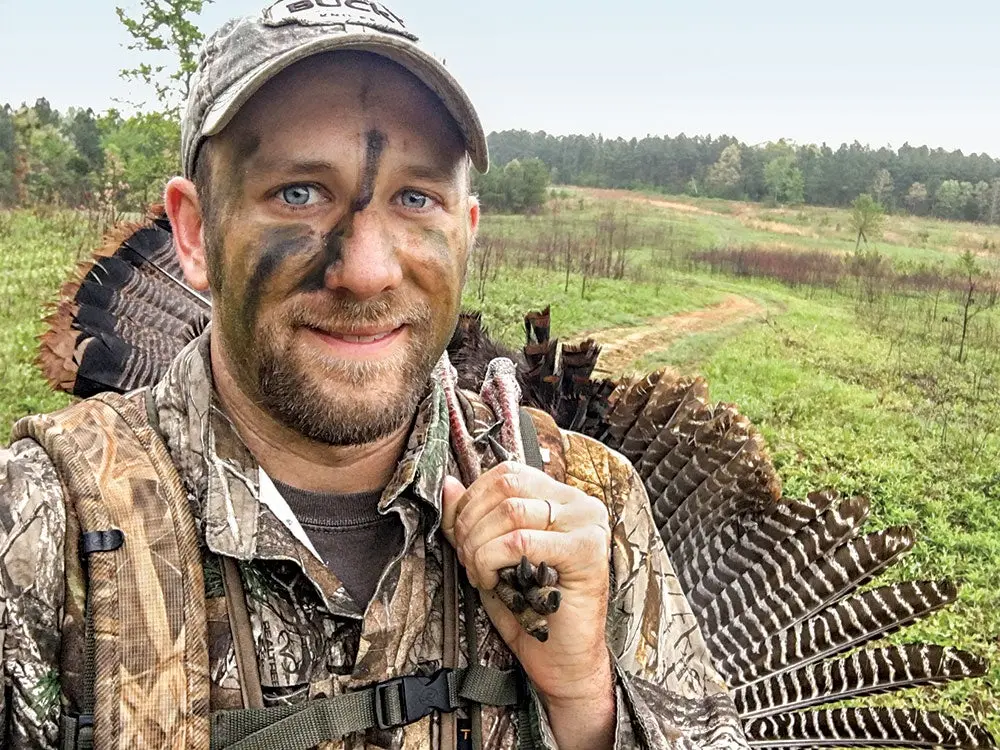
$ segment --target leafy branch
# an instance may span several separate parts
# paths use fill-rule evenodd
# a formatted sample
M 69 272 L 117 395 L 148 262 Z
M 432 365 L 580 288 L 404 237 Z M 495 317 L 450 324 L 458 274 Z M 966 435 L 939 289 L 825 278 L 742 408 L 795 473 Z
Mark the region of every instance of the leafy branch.
M 152 54 L 160 60 L 165 53 L 173 62 L 160 64 L 145 61 L 135 67 L 121 70 L 119 75 L 126 80 L 140 81 L 152 87 L 156 97 L 166 113 L 174 117 L 179 115 L 181 105 L 187 98 L 197 63 L 198 54 L 204 35 L 194 20 L 211 0 L 140 0 L 140 15 L 132 18 L 122 7 L 116 7 L 116 14 L 133 40 L 128 49 Z

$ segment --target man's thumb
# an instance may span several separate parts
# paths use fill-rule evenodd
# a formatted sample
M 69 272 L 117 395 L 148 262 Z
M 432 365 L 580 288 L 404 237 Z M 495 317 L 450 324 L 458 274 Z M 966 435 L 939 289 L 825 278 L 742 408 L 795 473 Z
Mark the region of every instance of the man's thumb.
M 444 478 L 442 503 L 446 506 L 456 504 L 463 494 L 467 490 L 460 480 L 449 475 Z

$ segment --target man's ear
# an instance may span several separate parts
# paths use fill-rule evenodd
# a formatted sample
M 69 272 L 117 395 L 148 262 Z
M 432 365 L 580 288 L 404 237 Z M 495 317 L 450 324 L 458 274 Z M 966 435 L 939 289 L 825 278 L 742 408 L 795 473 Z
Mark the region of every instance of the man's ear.
M 480 217 L 480 205 L 478 199 L 475 195 L 470 195 L 468 199 L 469 203 L 469 218 L 470 238 L 473 242 L 477 234 Z
M 186 282 L 196 291 L 205 291 L 209 290 L 208 267 L 205 244 L 202 209 L 194 183 L 186 178 L 176 177 L 167 182 L 164 199 L 166 212 L 172 225 L 173 237 L 178 259 Z
M 480 205 L 478 199 L 475 195 L 469 195 L 467 199 L 468 203 L 468 216 L 467 233 L 468 241 L 466 247 L 466 254 L 464 268 L 462 274 L 462 285 L 464 286 L 468 278 L 469 271 L 472 261 L 474 248 L 476 241 L 480 216 Z

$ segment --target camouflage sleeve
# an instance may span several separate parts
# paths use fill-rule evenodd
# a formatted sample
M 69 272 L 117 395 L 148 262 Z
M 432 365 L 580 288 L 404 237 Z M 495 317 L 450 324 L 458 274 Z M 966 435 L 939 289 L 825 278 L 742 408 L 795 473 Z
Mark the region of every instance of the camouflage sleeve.
M 0 721 L 4 747 L 12 749 L 50 750 L 57 747 L 60 687 L 58 667 L 61 615 L 64 594 L 63 549 L 66 522 L 61 486 L 54 467 L 42 449 L 32 440 L 20 440 L 7 449 L 0 448 L 0 646 L 4 690 L 0 700 Z
M 608 642 L 618 675 L 618 731 L 615 748 L 675 749 L 680 748 L 747 748 L 741 724 L 727 687 L 715 669 L 697 621 L 681 589 L 655 525 L 642 481 L 626 458 L 589 439 L 570 434 L 568 450 L 586 452 L 589 460 L 571 462 L 575 466 L 589 466 L 586 476 L 568 476 L 566 480 L 591 494 L 603 494 L 612 519 L 612 580 L 608 616 Z

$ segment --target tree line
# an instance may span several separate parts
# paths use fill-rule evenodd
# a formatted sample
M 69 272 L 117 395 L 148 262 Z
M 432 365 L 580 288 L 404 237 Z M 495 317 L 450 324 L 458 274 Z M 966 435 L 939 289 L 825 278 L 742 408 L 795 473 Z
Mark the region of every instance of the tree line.
M 99 210 L 112 222 L 125 212 L 142 212 L 159 198 L 166 180 L 179 172 L 180 130 L 176 111 L 141 114 L 125 117 L 115 109 L 96 116 L 92 109 L 70 109 L 62 114 L 41 97 L 32 106 L 0 107 L 0 206 L 61 206 Z M 476 175 L 474 186 L 486 211 L 524 213 L 536 211 L 545 203 L 550 182 L 549 169 L 540 159 L 513 159 L 483 175 Z
M 137 114 L 127 117 L 113 109 L 97 116 L 91 109 L 70 109 L 62 114 L 41 97 L 31 106 L 0 106 L 0 206 L 60 206 L 103 210 L 113 220 L 124 211 L 143 211 L 160 197 L 165 180 L 179 171 L 180 124 L 174 116 L 160 113 Z
M 640 139 L 607 139 L 597 135 L 556 136 L 540 131 L 511 130 L 490 134 L 489 143 L 494 163 L 502 165 L 513 159 L 540 158 L 550 169 L 554 183 L 599 187 L 658 190 L 669 193 L 792 204 L 847 206 L 860 194 L 867 193 L 888 210 L 949 219 L 1000 224 L 1000 161 L 987 155 L 904 145 L 898 149 L 875 148 L 855 142 L 834 148 L 827 145 L 799 145 L 783 140 L 762 145 L 749 145 L 729 136 L 650 136 Z
M 784 140 L 753 147 L 729 137 L 649 137 L 642 139 L 605 139 L 599 136 L 553 136 L 543 132 L 503 131 L 489 136 L 493 170 L 475 178 L 475 187 L 487 211 L 514 213 L 535 212 L 546 200 L 549 183 L 637 189 L 776 203 L 848 206 L 861 194 L 868 194 L 887 211 L 1000 224 L 1000 162 L 987 155 L 905 145 L 897 150 L 852 144 L 838 147 L 793 144 Z M 0 106 L 0 206 L 58 205 L 102 210 L 113 220 L 122 212 L 140 212 L 160 197 L 164 181 L 179 171 L 179 124 L 176 111 L 154 111 L 126 116 L 114 109 L 97 115 L 90 109 L 70 109 L 61 113 L 42 97 L 30 106 Z

